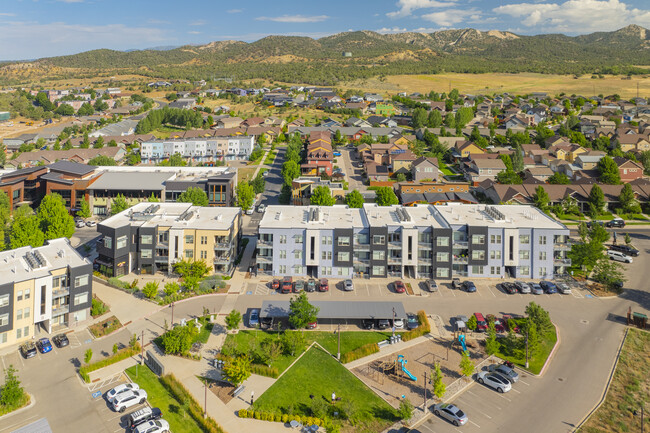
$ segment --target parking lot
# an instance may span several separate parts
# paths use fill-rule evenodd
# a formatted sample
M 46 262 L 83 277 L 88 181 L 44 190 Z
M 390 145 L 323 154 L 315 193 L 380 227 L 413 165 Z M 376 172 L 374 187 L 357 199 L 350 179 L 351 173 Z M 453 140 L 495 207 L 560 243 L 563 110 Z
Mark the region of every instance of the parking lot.
M 106 430 L 114 433 L 127 431 L 128 423 L 128 415 L 148 405 L 148 403 L 138 404 L 129 408 L 124 413 L 115 412 L 105 397 L 106 392 L 115 387 L 123 383 L 129 382 L 123 373 L 119 373 L 113 376 L 95 384 L 88 386 L 89 396 L 94 410 L 99 416 Z

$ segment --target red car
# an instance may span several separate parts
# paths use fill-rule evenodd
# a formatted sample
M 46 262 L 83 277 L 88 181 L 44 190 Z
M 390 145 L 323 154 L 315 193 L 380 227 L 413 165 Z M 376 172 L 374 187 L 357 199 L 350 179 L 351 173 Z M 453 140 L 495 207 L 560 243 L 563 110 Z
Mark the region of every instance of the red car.
M 288 276 L 285 276 L 282 282 L 281 288 L 281 292 L 284 293 L 291 293 L 293 288 L 293 284 L 292 277 Z
M 505 330 L 510 331 L 514 331 L 512 332 L 518 333 L 520 330 L 514 319 L 513 315 L 505 314 L 502 316 L 503 327 L 504 325 Z M 510 329 L 509 323 L 508 323 L 512 318 L 514 325 L 513 329 Z
M 280 280 L 278 279 L 273 279 L 271 284 L 271 288 L 274 290 L 278 290 L 280 287 Z
M 397 293 L 405 293 L 405 286 L 403 282 L 398 280 L 394 284 L 394 288 Z
M 480 332 L 486 332 L 488 328 L 487 323 L 487 322 L 484 317 L 481 313 L 476 312 L 475 311 L 474 316 L 476 318 L 477 324 L 477 331 Z
M 487 314 L 487 319 L 488 323 L 490 322 L 494 322 L 496 332 L 501 333 L 505 332 L 505 327 L 502 320 L 498 318 L 491 314 Z
M 325 278 L 320 279 L 319 290 L 321 292 L 325 292 L 329 290 L 328 280 Z

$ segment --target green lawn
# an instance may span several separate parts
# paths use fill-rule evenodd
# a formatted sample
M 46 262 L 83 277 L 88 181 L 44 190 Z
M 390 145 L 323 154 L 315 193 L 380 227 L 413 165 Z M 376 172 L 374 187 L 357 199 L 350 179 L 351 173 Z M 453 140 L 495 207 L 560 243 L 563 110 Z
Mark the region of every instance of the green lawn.
M 328 354 L 319 348 L 313 347 L 288 371 L 255 401 L 254 409 L 275 412 L 290 413 L 311 416 L 312 400 L 308 397 L 312 394 L 320 401 L 326 400 L 326 410 L 330 413 L 336 411 L 340 413 L 352 412 L 354 418 L 360 421 L 371 423 L 375 421 L 384 422 L 393 422 L 397 419 L 394 409 L 372 391 L 349 371 Z M 332 391 L 342 400 L 334 405 L 330 404 Z M 355 431 L 362 431 L 362 427 L 357 425 Z
M 539 374 L 547 359 L 557 340 L 557 335 L 555 329 L 552 332 L 540 339 L 540 345 L 537 353 L 533 356 L 529 356 L 529 367 L 527 370 L 535 374 Z M 503 359 L 510 361 L 524 369 L 525 369 L 525 351 L 524 338 L 521 337 L 517 340 L 521 343 L 512 355 L 506 355 L 502 352 L 505 348 L 503 344 L 505 340 L 503 337 L 497 340 L 501 343 L 499 351 L 495 355 Z
M 168 421 L 172 432 L 195 433 L 202 433 L 201 429 L 191 417 L 183 408 L 182 403 L 178 402 L 163 386 L 156 375 L 147 366 L 138 366 L 138 377 L 136 377 L 136 366 L 127 369 L 126 374 L 136 383 L 148 393 L 148 401 L 152 407 L 157 407 L 161 409 L 164 419 Z
M 445 175 L 449 176 L 453 176 L 457 174 L 450 170 L 444 162 L 440 161 L 439 162 L 439 170 Z

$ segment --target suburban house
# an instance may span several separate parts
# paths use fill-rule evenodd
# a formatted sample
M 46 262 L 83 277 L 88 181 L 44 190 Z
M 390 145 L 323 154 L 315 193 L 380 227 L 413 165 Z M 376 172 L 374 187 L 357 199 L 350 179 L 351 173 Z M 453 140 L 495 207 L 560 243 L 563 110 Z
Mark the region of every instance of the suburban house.
M 374 162 L 369 162 L 365 164 L 368 180 L 373 181 L 382 182 L 389 181 L 389 175 L 390 175 L 388 166 L 378 164 Z
M 565 142 L 560 144 L 555 144 L 548 148 L 550 154 L 560 159 L 573 163 L 577 157 L 579 155 L 587 152 L 587 149 L 577 144 L 573 143 L 567 143 Z
M 291 190 L 292 196 L 292 204 L 295 205 L 301 206 L 310 204 L 310 198 L 313 193 L 314 189 L 320 186 L 325 186 L 329 188 L 332 196 L 342 201 L 344 198 L 346 192 L 343 187 L 343 183 L 330 180 L 322 180 L 320 176 L 302 176 L 292 180 L 292 186 Z
M 487 179 L 495 179 L 498 174 L 506 169 L 505 165 L 500 158 L 495 158 L 493 159 L 475 159 L 468 161 L 465 165 L 465 176 L 467 180 L 475 184 Z
M 242 123 L 243 121 L 244 120 L 238 117 L 225 117 L 218 120 L 216 126 L 218 128 L 235 128 L 239 127 Z
M 615 157 L 614 160 L 618 166 L 621 179 L 622 183 L 627 183 L 636 179 L 642 178 L 644 174 L 644 167 L 641 163 L 637 162 L 621 157 Z
M 454 152 L 454 156 L 461 158 L 467 158 L 474 154 L 484 154 L 485 150 L 478 146 L 472 141 L 464 141 L 462 142 L 456 142 Z
M 310 134 L 307 150 L 304 163 L 300 167 L 303 175 L 318 175 L 325 174 L 331 177 L 332 173 L 333 150 L 331 143 L 331 134 L 326 131 L 319 131 Z
M 604 151 L 591 151 L 585 152 L 577 156 L 575 163 L 580 169 L 584 170 L 588 170 L 595 169 L 599 161 L 606 155 Z
M 430 180 L 437 181 L 440 175 L 439 169 L 438 162 L 437 158 L 431 157 L 426 157 L 422 156 L 415 160 L 411 165 L 411 177 L 414 182 L 420 182 L 426 180 Z
M 419 158 L 410 150 L 406 150 L 403 152 L 389 154 L 390 163 L 393 173 L 396 174 L 401 173 L 406 174 L 411 173 L 412 165 L 414 161 Z
M 171 102 L 167 105 L 171 108 L 185 109 L 188 110 L 193 108 L 197 105 L 196 103 L 196 99 L 192 98 L 180 98 L 176 100 Z

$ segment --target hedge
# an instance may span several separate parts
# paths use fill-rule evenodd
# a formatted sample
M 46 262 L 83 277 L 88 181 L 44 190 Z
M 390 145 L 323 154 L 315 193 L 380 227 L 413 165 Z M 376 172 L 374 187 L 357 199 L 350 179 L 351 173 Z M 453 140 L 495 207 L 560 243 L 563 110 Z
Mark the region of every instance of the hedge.
M 79 373 L 82 378 L 86 383 L 90 383 L 89 373 L 113 364 L 123 360 L 140 353 L 140 345 L 137 343 L 135 348 L 128 347 L 123 349 L 119 351 L 115 354 L 109 357 L 104 359 L 84 366 L 79 368 Z
M 417 313 L 420 325 L 416 328 L 401 334 L 401 339 L 404 341 L 408 341 L 413 339 L 424 335 L 430 333 L 431 330 L 429 321 L 424 311 L 421 310 Z
M 188 411 L 193 420 L 194 420 L 205 433 L 225 433 L 223 429 L 218 425 L 212 417 L 203 418 L 203 409 L 190 393 L 185 386 L 178 381 L 172 373 L 159 378 L 161 383 L 179 403 L 179 404 L 186 401 L 188 402 Z
M 241 409 L 237 412 L 240 418 L 252 418 L 257 420 L 287 423 L 294 420 L 304 425 L 315 425 L 320 426 L 324 424 L 324 420 L 316 417 L 284 414 Z
M 273 378 L 277 378 L 279 375 L 279 371 L 277 367 L 269 367 L 265 365 L 259 364 L 252 364 L 251 369 L 252 373 L 259 375 Z
M 379 347 L 377 343 L 368 343 L 353 350 L 345 353 L 341 354 L 341 362 L 345 364 L 350 362 L 364 357 L 379 352 Z

